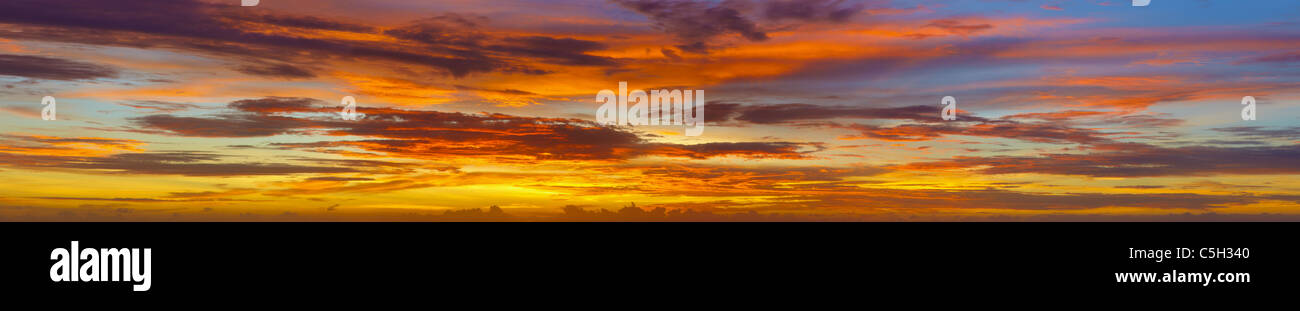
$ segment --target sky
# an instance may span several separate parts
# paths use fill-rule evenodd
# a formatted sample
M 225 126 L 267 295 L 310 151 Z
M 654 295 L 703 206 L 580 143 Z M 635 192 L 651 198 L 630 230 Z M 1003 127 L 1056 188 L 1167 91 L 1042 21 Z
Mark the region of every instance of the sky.
M 237 1 L 177 0 L 109 1 L 6 0 L 0 11 L 0 221 L 624 221 L 1203 221 L 1300 220 L 1300 6 L 1293 1 L 1154 1 L 1144 8 L 1113 0 L 794 1 L 780 0 L 700 1 L 658 0 L 524 1 L 266 0 L 247 8 Z M 597 92 L 617 89 L 621 81 L 633 89 L 703 90 L 704 134 L 686 137 L 681 127 L 597 123 Z M 956 99 L 956 121 L 940 118 L 944 96 Z M 351 121 L 338 114 L 350 95 L 362 117 Z M 42 119 L 44 96 L 55 98 L 55 120 Z M 1255 98 L 1255 120 L 1242 120 L 1245 96 Z

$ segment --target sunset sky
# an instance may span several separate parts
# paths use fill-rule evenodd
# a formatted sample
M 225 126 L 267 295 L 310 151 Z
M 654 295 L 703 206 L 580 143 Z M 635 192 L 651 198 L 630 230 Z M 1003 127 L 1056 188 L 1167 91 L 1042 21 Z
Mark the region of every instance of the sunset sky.
M 322 220 L 437 221 L 505 217 L 516 220 L 638 220 L 637 215 L 585 215 L 631 205 L 677 213 L 679 220 L 1300 220 L 1300 5 L 1295 1 L 1155 0 L 1146 8 L 1115 0 L 811 1 L 541 0 L 409 1 L 387 0 L 260 1 L 257 7 L 241 7 L 238 0 L 75 1 L 57 0 L 4 0 L 0 10 L 0 220 Z M 701 136 L 683 136 L 683 126 L 610 126 L 596 123 L 596 92 L 617 88 L 621 80 L 636 89 L 704 89 L 706 126 Z M 346 120 L 337 115 L 343 96 L 353 96 L 364 119 Z M 940 119 L 942 97 L 955 96 L 960 113 L 954 122 Z M 41 120 L 43 96 L 57 98 L 57 120 Z M 1241 120 L 1243 96 L 1257 98 L 1257 120 Z M 507 214 L 446 213 L 497 205 Z

